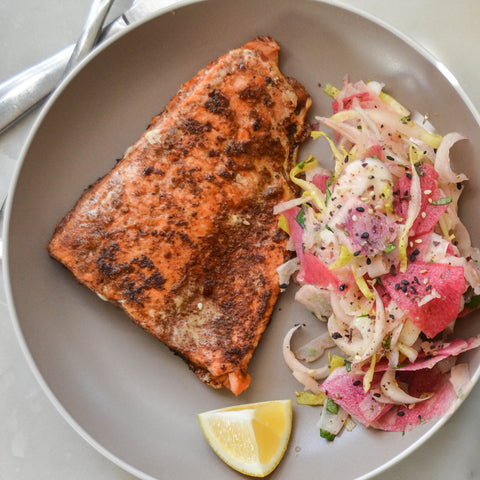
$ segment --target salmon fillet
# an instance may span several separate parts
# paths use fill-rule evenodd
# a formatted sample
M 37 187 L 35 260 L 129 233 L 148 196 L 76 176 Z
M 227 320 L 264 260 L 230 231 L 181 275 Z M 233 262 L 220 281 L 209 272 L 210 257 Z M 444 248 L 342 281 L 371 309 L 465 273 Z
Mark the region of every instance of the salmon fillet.
M 133 321 L 155 336 L 184 359 L 201 380 L 215 388 L 226 387 L 237 395 L 249 386 L 248 364 L 268 323 L 279 292 L 277 267 L 288 258 L 286 235 L 279 229 L 273 211 L 274 204 L 293 198 L 285 173 L 295 162 L 298 145 L 310 135 L 306 114 L 311 102 L 310 97 L 298 82 L 283 75 L 278 66 L 279 45 L 269 37 L 260 37 L 212 62 L 184 85 L 109 173 L 85 191 L 74 207 L 57 226 L 48 247 L 50 255 L 71 270 L 78 280 L 105 299 L 123 308 Z

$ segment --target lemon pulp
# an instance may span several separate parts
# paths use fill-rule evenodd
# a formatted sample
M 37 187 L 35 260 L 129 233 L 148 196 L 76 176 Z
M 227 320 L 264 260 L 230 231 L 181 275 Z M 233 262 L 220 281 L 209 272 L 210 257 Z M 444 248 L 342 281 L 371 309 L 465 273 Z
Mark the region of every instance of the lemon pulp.
M 198 414 L 199 421 L 206 440 L 219 457 L 231 467 L 240 472 L 251 476 L 262 477 L 267 475 L 273 471 L 283 457 L 289 441 L 292 425 L 292 407 L 291 400 L 275 400 L 270 401 L 224 408 Z

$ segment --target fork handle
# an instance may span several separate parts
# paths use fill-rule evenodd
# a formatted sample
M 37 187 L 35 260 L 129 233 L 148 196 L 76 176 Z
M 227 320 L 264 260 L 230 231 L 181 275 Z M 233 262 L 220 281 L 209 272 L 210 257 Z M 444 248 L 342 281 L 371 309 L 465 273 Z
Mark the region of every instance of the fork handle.
M 29 68 L 0 84 L 0 132 L 5 129 L 32 109 L 56 87 L 62 78 L 69 60 L 74 49 L 74 45 L 70 45 L 54 55 Z
M 83 60 L 96 44 L 101 32 L 102 27 L 106 17 L 114 0 L 93 0 L 84 26 L 81 34 L 76 44 L 68 62 L 65 73 L 67 73 L 75 66 Z
M 83 29 L 79 39 L 76 44 L 65 48 L 56 54 L 18 74 L 0 85 L 0 133 L 6 129 L 25 114 L 29 112 L 57 86 L 65 74 L 69 71 L 87 55 L 96 43 L 105 18 L 114 0 L 93 0 Z

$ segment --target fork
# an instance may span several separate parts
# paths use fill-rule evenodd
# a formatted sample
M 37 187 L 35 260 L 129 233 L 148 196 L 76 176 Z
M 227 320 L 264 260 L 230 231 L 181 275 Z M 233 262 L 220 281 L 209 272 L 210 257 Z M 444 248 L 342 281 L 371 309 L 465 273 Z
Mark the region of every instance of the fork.
M 63 74 L 62 79 L 80 62 L 83 60 L 95 45 L 98 39 L 102 27 L 106 17 L 114 0 L 93 0 L 80 36 L 76 43 L 65 70 Z M 3 260 L 3 228 L 6 200 L 8 199 L 5 197 L 2 202 L 0 209 L 0 260 Z M 17 119 L 21 117 L 25 112 L 21 111 Z

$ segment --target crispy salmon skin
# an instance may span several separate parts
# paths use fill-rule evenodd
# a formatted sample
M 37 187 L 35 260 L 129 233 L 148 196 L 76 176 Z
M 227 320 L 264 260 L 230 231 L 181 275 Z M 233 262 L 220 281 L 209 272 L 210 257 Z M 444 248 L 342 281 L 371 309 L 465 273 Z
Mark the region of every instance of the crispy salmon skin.
M 106 299 L 122 307 L 132 320 L 159 339 L 184 359 L 201 380 L 215 388 L 226 387 L 237 395 L 249 386 L 248 364 L 268 323 L 279 292 L 277 267 L 288 258 L 286 235 L 279 229 L 273 211 L 274 205 L 293 197 L 284 172 L 295 162 L 298 145 L 310 135 L 306 115 L 312 100 L 298 82 L 283 75 L 278 66 L 279 45 L 271 37 L 261 36 L 212 62 L 184 85 L 109 173 L 84 192 L 74 207 L 57 226 L 48 247 L 50 255 L 71 270 L 78 281 Z

